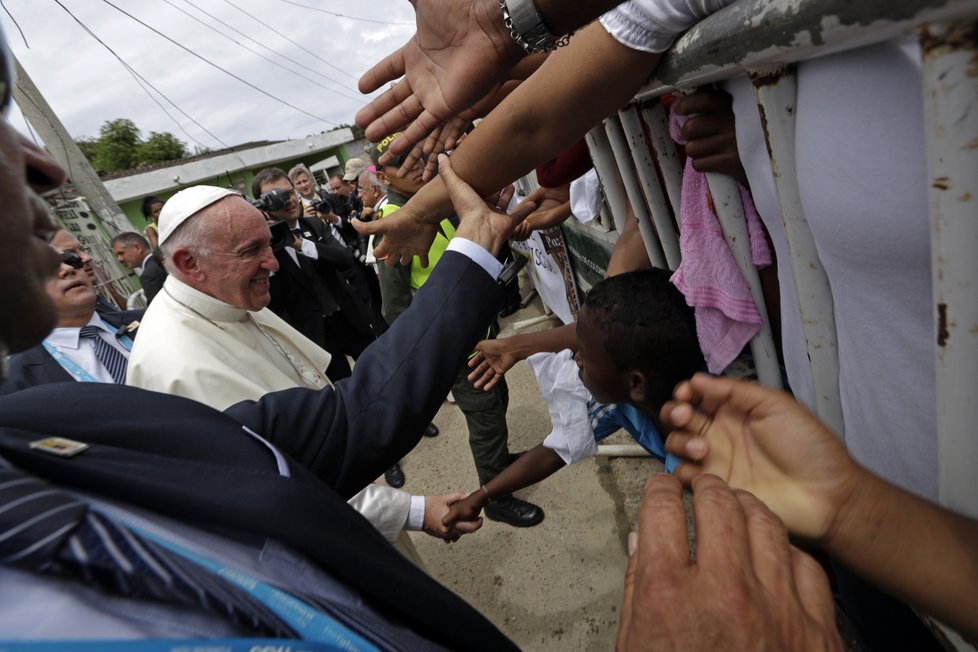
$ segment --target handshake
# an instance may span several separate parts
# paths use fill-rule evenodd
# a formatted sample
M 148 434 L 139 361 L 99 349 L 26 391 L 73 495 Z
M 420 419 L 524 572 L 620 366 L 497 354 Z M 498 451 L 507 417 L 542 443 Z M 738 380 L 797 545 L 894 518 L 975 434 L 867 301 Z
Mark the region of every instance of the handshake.
M 482 526 L 483 520 L 479 515 L 485 503 L 479 499 L 485 493 L 480 490 L 467 496 L 461 492 L 455 492 L 450 494 L 435 496 L 425 496 L 425 512 L 422 530 L 431 536 L 442 539 L 448 544 L 457 541 L 462 535 L 474 532 Z

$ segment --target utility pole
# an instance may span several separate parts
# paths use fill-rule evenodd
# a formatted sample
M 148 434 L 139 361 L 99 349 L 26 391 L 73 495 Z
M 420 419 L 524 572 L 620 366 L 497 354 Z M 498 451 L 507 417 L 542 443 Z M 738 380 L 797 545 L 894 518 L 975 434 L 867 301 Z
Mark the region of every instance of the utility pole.
M 42 139 L 51 154 L 64 168 L 78 192 L 86 198 L 89 206 L 96 214 L 111 237 L 125 232 L 134 231 L 134 227 L 100 180 L 96 172 L 45 100 L 16 57 L 12 56 L 15 65 L 17 82 L 14 91 L 14 98 L 25 117 Z

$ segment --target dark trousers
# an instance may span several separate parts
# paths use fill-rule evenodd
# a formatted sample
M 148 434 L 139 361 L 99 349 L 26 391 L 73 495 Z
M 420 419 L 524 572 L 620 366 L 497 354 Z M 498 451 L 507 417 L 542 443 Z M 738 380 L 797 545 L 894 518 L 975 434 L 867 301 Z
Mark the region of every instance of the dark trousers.
M 343 311 L 339 310 L 331 315 L 323 318 L 324 330 L 324 339 L 323 346 L 331 355 L 331 361 L 326 370 L 327 377 L 333 381 L 348 377 L 352 374 L 352 370 L 346 358 L 347 354 L 356 360 L 362 352 L 374 339 L 370 333 L 361 332 L 348 320 Z
M 371 267 L 357 263 L 344 272 L 344 277 L 353 289 L 356 295 L 367 311 L 375 337 L 379 336 L 387 330 L 388 324 L 382 315 L 381 308 L 382 303 L 380 285 L 376 274 Z
M 506 418 L 509 396 L 505 379 L 502 380 L 489 392 L 474 387 L 467 377 L 470 371 L 467 365 L 463 365 L 452 388 L 452 393 L 458 406 L 464 414 L 469 432 L 469 442 L 480 483 L 484 485 L 505 469 L 509 465 L 508 434 Z

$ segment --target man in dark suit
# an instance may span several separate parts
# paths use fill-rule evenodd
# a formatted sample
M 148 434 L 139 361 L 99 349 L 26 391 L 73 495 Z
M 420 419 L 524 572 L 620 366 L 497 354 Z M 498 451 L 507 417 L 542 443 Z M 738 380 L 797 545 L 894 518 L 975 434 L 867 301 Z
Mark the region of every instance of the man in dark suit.
M 294 243 L 276 252 L 280 268 L 270 281 L 271 302 L 268 307 L 304 335 L 332 354 L 332 360 L 326 371 L 331 380 L 348 377 L 351 371 L 346 354 L 356 359 L 374 338 L 367 309 L 344 278 L 343 271 L 358 263 L 353 253 L 339 244 L 326 230 L 321 220 L 302 217 L 302 206 L 295 194 L 292 183 L 282 169 L 266 168 L 256 175 L 252 183 L 252 193 L 256 198 L 278 189 L 290 192 L 289 202 L 283 209 L 269 213 L 271 218 L 286 221 L 294 234 Z
M 343 502 L 415 446 L 499 300 L 494 254 L 514 227 L 514 218 L 490 211 L 469 188 L 460 186 L 468 205 L 456 241 L 410 309 L 386 335 L 365 350 L 353 375 L 321 391 L 289 389 L 218 412 L 188 399 L 100 383 L 48 384 L 0 398 L 0 595 L 16 596 L 18 608 L 0 612 L 0 628 L 6 640 L 72 639 L 260 637 L 305 638 L 351 649 L 350 639 L 368 641 L 357 649 L 432 649 L 507 650 L 516 647 L 489 622 L 394 551 L 370 525 Z M 43 288 L 62 260 L 46 243 L 55 227 L 39 194 L 59 187 L 65 176 L 55 161 L 5 123 L 0 124 L 0 271 L 6 280 L 0 287 L 0 347 L 16 352 L 36 345 L 56 322 L 56 310 Z M 8 73 L 0 82 L 8 97 L 12 80 Z M 260 250 L 270 247 L 267 239 L 253 245 Z
M 140 234 L 133 232 L 116 235 L 110 243 L 118 261 L 134 270 L 138 276 L 145 295 L 147 307 L 161 289 L 168 274 L 151 249 L 149 242 Z
M 58 310 L 58 322 L 55 331 L 39 345 L 12 356 L 9 361 L 7 377 L 0 388 L 0 394 L 5 394 L 36 385 L 48 383 L 76 381 L 121 383 L 124 379 L 125 365 L 143 311 L 96 311 L 96 294 L 90 279 L 84 270 L 83 260 L 75 252 L 62 253 L 62 261 L 56 276 L 46 284 L 46 293 Z

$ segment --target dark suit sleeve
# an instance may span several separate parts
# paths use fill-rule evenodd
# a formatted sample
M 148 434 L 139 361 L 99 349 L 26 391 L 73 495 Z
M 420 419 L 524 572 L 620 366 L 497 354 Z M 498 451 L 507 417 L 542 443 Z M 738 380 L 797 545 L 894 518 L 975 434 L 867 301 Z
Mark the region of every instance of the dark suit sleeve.
M 146 297 L 147 305 L 151 303 L 156 294 L 161 290 L 167 276 L 167 272 L 153 257 L 140 277 L 140 281 Z
M 318 255 L 318 261 L 326 267 L 334 269 L 346 269 L 358 262 L 353 253 L 335 241 L 332 235 L 326 232 L 326 227 L 318 220 L 306 219 L 302 222 L 315 234 L 316 238 L 310 241 L 315 245 Z
M 351 377 L 336 382 L 335 387 L 316 392 L 298 389 L 268 394 L 257 402 L 242 402 L 228 409 L 227 413 L 266 438 L 348 498 L 368 484 L 414 447 L 448 392 L 462 364 L 492 318 L 499 300 L 500 288 L 481 267 L 463 255 L 448 250 L 407 311 L 359 357 Z
M 0 387 L 0 395 L 4 395 L 39 385 L 64 382 L 74 382 L 74 380 L 42 346 L 37 346 L 12 356 L 8 363 L 7 376 Z

